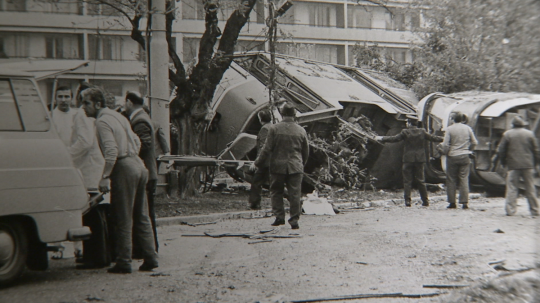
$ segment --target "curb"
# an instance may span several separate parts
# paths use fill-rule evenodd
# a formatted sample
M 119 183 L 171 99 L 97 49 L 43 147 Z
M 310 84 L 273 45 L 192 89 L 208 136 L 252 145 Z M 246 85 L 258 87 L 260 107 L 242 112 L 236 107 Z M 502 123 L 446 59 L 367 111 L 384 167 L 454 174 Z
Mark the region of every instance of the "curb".
M 197 223 L 242 219 L 254 219 L 271 218 L 271 209 L 262 209 L 264 210 L 252 211 L 242 211 L 226 213 L 217 213 L 205 215 L 184 216 L 157 218 L 156 221 L 156 225 L 161 226 L 180 225 L 184 222 L 192 224 Z M 404 199 L 388 199 L 386 200 L 381 200 L 361 202 L 344 202 L 332 203 L 334 207 L 340 208 L 341 207 L 360 207 L 358 208 L 389 207 L 404 204 Z M 446 201 L 447 197 L 445 196 L 435 196 L 430 198 L 430 202 L 437 202 Z M 473 193 L 475 194 L 469 194 L 469 199 L 477 199 L 481 197 L 481 194 Z M 421 202 L 420 197 L 412 198 L 412 203 Z

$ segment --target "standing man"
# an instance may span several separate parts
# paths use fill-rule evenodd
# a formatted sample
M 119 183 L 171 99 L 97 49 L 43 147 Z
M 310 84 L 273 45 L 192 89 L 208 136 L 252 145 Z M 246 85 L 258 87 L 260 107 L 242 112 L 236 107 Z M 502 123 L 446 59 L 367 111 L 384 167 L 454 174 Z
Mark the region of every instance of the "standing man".
M 141 142 L 141 147 L 139 152 L 139 156 L 144 162 L 149 174 L 148 178 L 148 182 L 146 186 L 147 198 L 150 219 L 152 224 L 152 228 L 154 236 L 154 240 L 156 251 L 158 251 L 158 243 L 154 202 L 154 198 L 157 186 L 157 165 L 155 153 L 155 135 L 152 122 L 149 116 L 144 109 L 144 100 L 140 94 L 136 92 L 128 91 L 126 95 L 125 104 L 126 115 L 130 121 L 131 127 L 136 135 L 138 136 Z M 135 255 L 140 255 L 139 251 L 139 243 L 135 243 L 136 245 Z
M 303 169 L 308 160 L 309 150 L 308 138 L 305 130 L 294 121 L 296 110 L 293 105 L 286 103 L 281 110 L 283 120 L 279 123 L 270 127 L 269 128 L 267 139 L 261 152 L 250 168 L 252 170 L 263 167 L 269 158 L 270 182 L 270 192 L 273 212 L 276 217 L 275 222 L 271 224 L 272 226 L 285 225 L 285 214 L 283 197 L 284 189 L 284 184 L 286 184 L 288 191 L 288 199 L 290 203 L 290 218 L 288 221 L 293 229 L 299 229 L 298 223 L 302 208 L 300 200 L 301 192 L 301 186 L 303 175 Z
M 516 201 L 518 194 L 518 185 L 520 177 L 523 178 L 525 185 L 525 192 L 529 205 L 529 209 L 532 216 L 538 216 L 538 203 L 537 199 L 533 173 L 534 173 L 534 168 L 540 164 L 540 150 L 536 139 L 533 132 L 524 128 L 526 122 L 519 116 L 515 116 L 512 121 L 513 128 L 504 133 L 497 150 L 498 158 L 503 166 L 507 166 L 506 195 L 506 202 L 505 209 L 508 216 L 514 215 L 517 210 L 517 205 Z
M 426 161 L 425 146 L 426 140 L 437 142 L 443 141 L 442 137 L 429 134 L 422 128 L 418 128 L 418 119 L 414 116 L 407 116 L 407 128 L 402 130 L 400 134 L 393 136 L 377 136 L 376 140 L 382 143 L 389 142 L 395 142 L 404 141 L 402 172 L 404 185 L 404 200 L 407 207 L 411 207 L 411 191 L 413 180 L 416 180 L 422 201 L 422 206 L 429 206 L 429 202 L 428 195 L 425 183 L 424 170 L 424 165 Z
M 458 185 L 459 191 L 459 202 L 464 210 L 468 208 L 469 188 L 470 159 L 473 155 L 473 151 L 478 142 L 472 130 L 466 123 L 466 116 L 460 112 L 456 112 L 453 116 L 454 123 L 447 128 L 442 146 L 443 154 L 447 154 L 446 164 L 447 186 L 447 197 L 449 204 L 448 208 L 456 208 L 456 185 Z
M 65 145 L 69 147 L 71 145 L 71 141 L 73 122 L 76 111 L 71 109 L 71 104 L 73 95 L 71 89 L 66 86 L 61 86 L 56 90 L 55 97 L 57 105 L 52 112 L 52 119 L 54 123 L 61 140 L 63 141 Z
M 250 168 L 251 171 L 255 171 L 251 184 L 250 195 L 248 201 L 252 210 L 261 210 L 261 200 L 262 186 L 269 178 L 269 159 L 267 158 L 265 162 L 258 167 L 252 166 Z M 262 109 L 257 113 L 258 119 L 262 126 L 258 134 L 257 139 L 257 156 L 259 156 L 263 148 L 267 138 L 269 130 L 271 126 L 272 116 L 270 110 L 266 109 Z
M 111 191 L 111 205 L 116 224 L 116 247 L 117 254 L 115 266 L 108 269 L 108 273 L 131 273 L 132 251 L 132 232 L 141 246 L 144 256 L 144 262 L 138 269 L 142 271 L 150 271 L 158 266 L 157 255 L 154 244 L 151 224 L 148 214 L 148 206 L 146 200 L 146 186 L 148 179 L 148 171 L 139 157 L 140 141 L 131 129 L 129 122 L 120 114 L 106 107 L 106 101 L 103 91 L 98 88 L 90 88 L 83 91 L 83 108 L 87 116 L 96 118 L 96 130 L 99 144 L 105 159 L 105 164 L 99 186 L 100 191 L 106 193 Z

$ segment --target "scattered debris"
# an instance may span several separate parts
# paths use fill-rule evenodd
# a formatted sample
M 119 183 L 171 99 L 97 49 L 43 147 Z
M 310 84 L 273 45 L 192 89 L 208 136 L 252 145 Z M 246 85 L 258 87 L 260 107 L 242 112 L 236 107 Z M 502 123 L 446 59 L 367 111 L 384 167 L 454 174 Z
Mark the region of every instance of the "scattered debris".
M 500 229 L 498 229 L 493 232 L 498 233 L 503 233 L 505 232 Z
M 272 232 L 278 230 L 276 228 L 272 228 L 274 229 L 264 230 L 260 231 L 261 234 Z
M 294 303 L 300 303 L 317 302 L 330 301 L 345 300 L 349 300 L 369 298 L 421 298 L 438 296 L 444 293 L 437 293 L 415 294 L 391 293 L 383 293 L 381 294 L 364 294 L 350 295 L 335 297 L 324 298 L 301 300 L 294 300 L 289 302 Z
M 307 198 L 303 201 L 302 205 L 303 211 L 304 209 L 304 214 L 309 215 L 334 215 L 336 214 L 334 210 L 332 205 L 328 202 L 327 198 L 319 197 L 317 191 L 313 191 L 311 194 L 307 194 Z
M 210 222 L 194 223 L 190 223 L 183 221 L 182 220 L 181 225 L 186 225 L 194 227 L 202 225 L 218 224 L 216 223 L 218 222 Z
M 368 265 L 368 263 L 364 262 L 357 261 L 356 264 Z
M 88 301 L 105 301 L 105 300 L 98 297 L 93 297 L 89 295 L 88 294 L 86 299 L 83 300 Z
M 423 288 L 458 288 L 469 287 L 469 285 L 446 285 L 442 284 L 444 285 L 423 285 Z
M 491 265 L 503 263 L 507 260 L 503 259 L 501 260 L 500 260 L 488 262 L 489 265 Z
M 272 242 L 272 240 L 263 240 L 259 241 L 256 241 L 248 242 L 248 244 L 256 244 L 261 243 Z
M 166 274 L 161 272 L 156 272 L 158 273 L 154 273 L 150 274 L 151 277 L 164 276 L 171 276 L 170 274 Z

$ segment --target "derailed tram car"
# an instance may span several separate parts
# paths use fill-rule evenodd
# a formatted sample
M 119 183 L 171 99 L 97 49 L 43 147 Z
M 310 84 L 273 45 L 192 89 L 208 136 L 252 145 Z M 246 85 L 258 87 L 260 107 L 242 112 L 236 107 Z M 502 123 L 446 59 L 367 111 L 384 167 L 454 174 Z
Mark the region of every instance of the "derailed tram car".
M 405 115 L 416 114 L 415 105 L 419 100 L 402 85 L 374 72 L 369 73 L 360 69 L 281 55 L 276 55 L 275 90 L 279 97 L 296 105 L 298 122 L 307 130 L 309 136 L 328 139 L 342 126 L 346 127 L 357 137 L 342 144 L 344 149 L 361 150 L 359 162 L 360 167 L 369 169 L 372 176 L 389 184 L 395 183 L 395 176 L 400 177 L 401 159 L 385 147 L 374 140 L 374 136 L 398 133 L 405 125 Z M 254 149 L 257 135 L 261 127 L 257 117 L 258 111 L 269 106 L 269 99 L 267 85 L 270 80 L 270 54 L 261 52 L 236 55 L 234 61 L 225 74 L 216 92 L 211 106 L 215 115 L 206 132 L 203 149 L 207 155 L 217 155 L 220 160 L 254 160 L 256 155 Z M 312 148 L 306 171 L 309 174 L 325 163 L 323 159 L 316 154 L 316 149 Z M 249 181 L 250 176 L 245 174 L 246 169 L 238 169 L 237 165 L 232 165 L 228 170 L 229 174 L 237 179 Z M 382 154 L 388 155 L 384 160 L 378 160 Z M 274 110 L 274 117 L 281 118 L 278 112 Z
M 453 113 L 458 112 L 464 113 L 468 118 L 467 123 L 473 130 L 479 142 L 474 151 L 475 157 L 471 164 L 470 182 L 474 185 L 483 185 L 487 191 L 496 192 L 504 191 L 505 185 L 505 176 L 506 172 L 496 157 L 496 150 L 504 132 L 512 127 L 511 122 L 514 116 L 521 115 L 528 124 L 528 128 L 534 132 L 537 138 L 540 138 L 540 96 L 526 93 L 505 93 L 471 91 L 445 95 L 437 93 L 431 94 L 422 99 L 418 104 L 418 117 L 427 131 L 444 136 L 444 132 L 450 121 Z M 445 180 L 445 158 L 436 149 L 436 143 L 428 142 L 426 146 L 428 161 L 426 168 L 426 176 L 430 182 L 441 182 Z

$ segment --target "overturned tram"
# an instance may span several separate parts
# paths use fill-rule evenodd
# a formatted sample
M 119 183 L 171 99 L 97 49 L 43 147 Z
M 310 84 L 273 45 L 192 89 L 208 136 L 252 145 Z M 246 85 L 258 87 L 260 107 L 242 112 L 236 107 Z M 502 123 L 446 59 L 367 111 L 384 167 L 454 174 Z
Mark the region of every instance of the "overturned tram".
M 525 119 L 529 129 L 535 133 L 536 137 L 540 139 L 540 95 L 524 93 L 507 93 L 472 91 L 449 94 L 434 93 L 423 98 L 418 104 L 418 117 L 427 131 L 442 136 L 454 112 L 460 112 L 466 114 L 468 118 L 467 124 L 472 128 L 479 142 L 474 151 L 475 157 L 471 164 L 471 171 L 470 180 L 471 184 L 483 186 L 487 191 L 496 192 L 504 192 L 506 169 L 500 165 L 500 161 L 495 156 L 496 150 L 504 132 L 511 128 L 511 122 L 514 116 L 519 115 Z M 425 144 L 427 160 L 426 176 L 431 183 L 442 182 L 445 178 L 445 157 L 438 152 L 434 143 L 429 142 Z M 540 186 L 540 177 L 536 176 L 536 185 Z
M 374 140 L 375 135 L 392 135 L 399 132 L 405 125 L 405 115 L 416 114 L 417 97 L 403 85 L 379 73 L 351 67 L 313 61 L 282 55 L 276 55 L 274 89 L 279 98 L 295 104 L 298 111 L 297 120 L 304 127 L 311 138 L 332 138 L 332 134 L 340 127 L 346 127 L 357 138 L 342 143 L 352 150 L 361 150 L 359 162 L 359 166 L 368 170 L 375 187 L 387 187 L 391 184 L 401 183 L 401 154 L 392 151 L 400 146 L 383 146 Z M 255 160 L 256 136 L 261 127 L 257 117 L 258 111 L 269 106 L 269 96 L 268 87 L 271 70 L 271 57 L 269 53 L 258 52 L 237 55 L 218 86 L 211 105 L 213 117 L 206 130 L 202 145 L 205 154 L 215 156 L 221 164 L 225 163 L 230 175 L 240 180 L 250 180 L 246 167 L 234 164 Z M 322 165 L 327 165 L 313 148 L 306 170 L 308 175 Z M 281 118 L 278 112 L 274 110 L 274 117 Z M 359 123 L 359 116 L 364 123 Z

